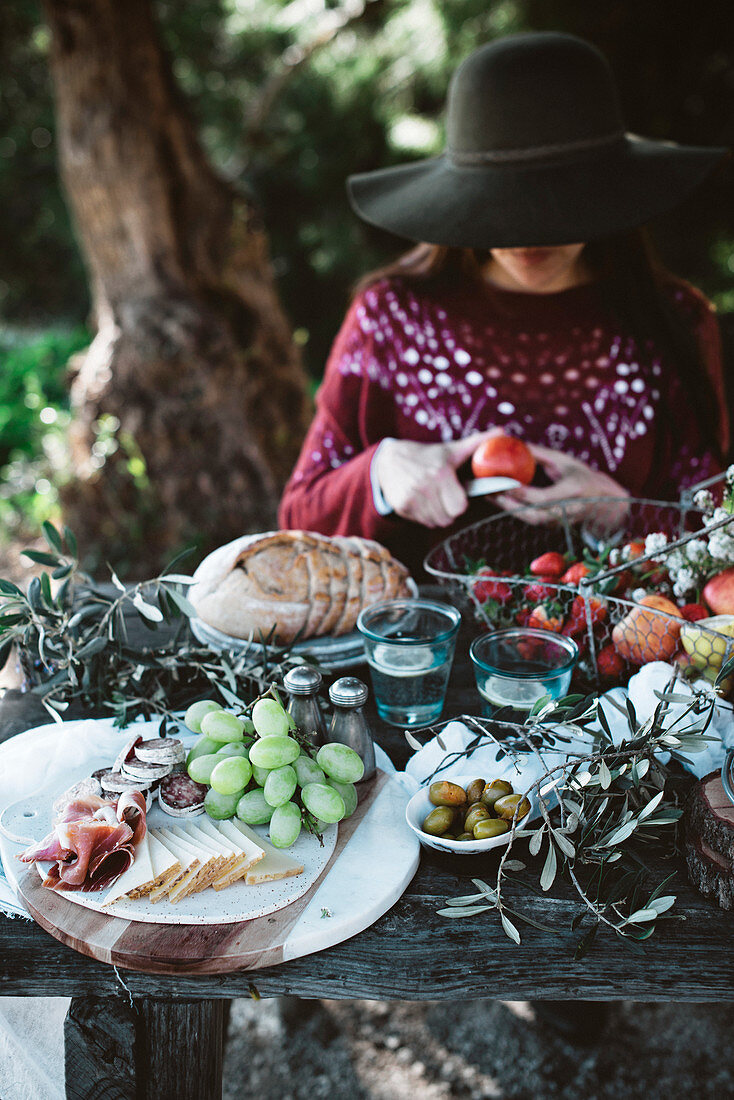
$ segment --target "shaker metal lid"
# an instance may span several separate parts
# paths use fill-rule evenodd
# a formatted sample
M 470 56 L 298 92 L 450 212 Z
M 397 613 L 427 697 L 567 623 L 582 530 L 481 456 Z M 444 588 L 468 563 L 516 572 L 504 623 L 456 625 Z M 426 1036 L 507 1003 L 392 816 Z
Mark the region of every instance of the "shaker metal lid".
M 330 701 L 336 705 L 356 707 L 364 705 L 368 697 L 368 690 L 365 684 L 355 677 L 342 677 L 333 683 L 329 689 Z
M 310 695 L 316 693 L 321 685 L 322 679 L 321 673 L 311 666 L 303 664 L 290 669 L 286 674 L 283 681 L 284 687 L 289 693 L 299 695 Z

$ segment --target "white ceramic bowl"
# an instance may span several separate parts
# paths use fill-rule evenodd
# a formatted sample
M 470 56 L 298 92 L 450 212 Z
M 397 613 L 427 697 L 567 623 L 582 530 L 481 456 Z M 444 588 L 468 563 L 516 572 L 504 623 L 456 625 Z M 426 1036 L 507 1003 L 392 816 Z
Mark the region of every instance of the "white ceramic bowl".
M 461 855 L 476 855 L 506 846 L 509 840 L 510 832 L 494 837 L 482 840 L 464 841 L 453 841 L 434 836 L 423 831 L 421 827 L 424 820 L 435 807 L 429 798 L 429 784 L 423 787 L 411 798 L 406 807 L 406 820 L 409 826 L 417 836 L 422 845 L 440 852 Z M 512 785 L 515 793 L 522 793 L 522 784 L 515 769 L 511 766 L 490 776 L 484 776 L 486 782 L 496 779 L 507 779 Z M 446 780 L 464 787 L 477 778 L 479 774 L 455 774 L 449 771 L 438 774 L 435 781 Z M 518 820 L 515 828 L 521 828 L 538 814 L 537 807 L 532 794 L 529 798 L 532 808 L 523 818 Z

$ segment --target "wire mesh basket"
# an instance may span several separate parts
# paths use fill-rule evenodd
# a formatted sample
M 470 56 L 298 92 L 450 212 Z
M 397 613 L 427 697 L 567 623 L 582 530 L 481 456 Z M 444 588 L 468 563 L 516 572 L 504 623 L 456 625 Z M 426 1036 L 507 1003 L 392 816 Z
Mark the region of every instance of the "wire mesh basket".
M 573 682 L 579 690 L 601 690 L 624 682 L 644 664 L 657 660 L 676 662 L 684 675 L 714 682 L 723 665 L 734 652 L 734 615 L 689 622 L 672 600 L 653 592 L 634 600 L 627 598 L 632 568 L 647 568 L 646 582 L 653 588 L 666 585 L 665 558 L 667 551 L 733 522 L 734 518 L 704 527 L 702 513 L 693 504 L 693 491 L 677 503 L 642 499 L 592 498 L 585 500 L 581 517 L 578 500 L 561 501 L 551 507 L 530 505 L 485 519 L 451 535 L 431 551 L 423 563 L 427 572 L 451 590 L 453 600 L 476 620 L 477 633 L 519 625 L 553 631 L 573 638 L 581 651 Z M 563 555 L 567 563 L 583 563 L 584 554 L 607 557 L 611 548 L 636 545 L 636 560 L 604 568 L 590 575 L 554 580 L 531 574 L 530 563 L 549 551 Z M 669 547 L 654 556 L 644 553 L 644 537 L 657 532 L 666 532 Z

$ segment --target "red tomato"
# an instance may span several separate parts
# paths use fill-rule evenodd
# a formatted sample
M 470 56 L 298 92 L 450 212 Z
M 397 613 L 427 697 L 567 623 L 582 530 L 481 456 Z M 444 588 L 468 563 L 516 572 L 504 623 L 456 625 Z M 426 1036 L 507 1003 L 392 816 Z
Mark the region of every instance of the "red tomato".
M 475 477 L 505 476 L 514 478 L 526 486 L 532 481 L 536 466 L 535 458 L 526 444 L 520 440 L 508 435 L 501 433 L 487 439 L 477 448 L 472 458 L 472 470 Z

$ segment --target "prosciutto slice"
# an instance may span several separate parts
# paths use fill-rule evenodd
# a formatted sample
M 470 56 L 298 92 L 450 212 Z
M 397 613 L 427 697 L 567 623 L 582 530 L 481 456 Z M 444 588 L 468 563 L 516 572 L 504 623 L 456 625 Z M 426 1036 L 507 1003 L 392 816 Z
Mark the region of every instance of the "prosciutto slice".
M 116 812 L 119 820 L 125 822 L 133 831 L 133 844 L 137 845 L 145 837 L 147 829 L 146 820 L 146 807 L 144 794 L 138 790 L 134 790 L 123 793 L 118 800 Z
M 52 888 L 97 891 L 111 885 L 135 860 L 135 847 L 144 837 L 147 831 L 145 797 L 140 791 L 125 792 L 116 802 L 91 794 L 78 794 L 72 787 L 69 799 L 60 798 L 54 806 L 55 814 L 53 831 L 39 843 L 29 848 L 18 857 L 25 862 L 54 861 L 42 885 Z

